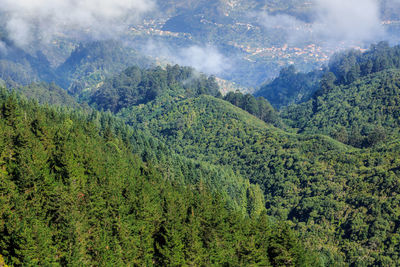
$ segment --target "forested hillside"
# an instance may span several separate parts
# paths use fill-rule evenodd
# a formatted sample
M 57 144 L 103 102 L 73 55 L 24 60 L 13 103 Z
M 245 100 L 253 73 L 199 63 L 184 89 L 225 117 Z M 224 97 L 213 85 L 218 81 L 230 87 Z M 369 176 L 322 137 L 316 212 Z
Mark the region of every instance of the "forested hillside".
M 133 145 L 111 127 L 102 130 L 97 123 L 81 112 L 68 113 L 60 109 L 39 107 L 37 103 L 24 101 L 1 91 L 1 120 L 0 127 L 1 165 L 0 202 L 2 207 L 0 215 L 0 253 L 9 265 L 172 265 L 179 264 L 198 265 L 241 265 L 245 264 L 268 265 L 308 265 L 318 259 L 306 252 L 292 231 L 283 224 L 273 224 L 265 214 L 244 217 L 236 208 L 229 208 L 229 200 L 201 180 L 191 184 L 174 180 L 150 161 L 145 162 L 131 151 Z M 107 118 L 98 113 L 100 121 Z M 201 173 L 201 168 L 195 172 Z
M 119 115 L 131 124 L 159 138 L 179 154 L 224 166 L 231 166 L 245 177 L 249 177 L 253 183 L 259 184 L 264 190 L 268 215 L 281 219 L 291 221 L 311 246 L 318 247 L 323 253 L 323 261 L 327 264 L 340 263 L 365 264 L 370 265 L 387 263 L 398 264 L 398 258 L 393 254 L 397 249 L 397 243 L 390 241 L 398 235 L 396 224 L 399 215 L 394 210 L 397 202 L 395 185 L 398 181 L 398 142 L 380 148 L 379 152 L 372 150 L 358 150 L 344 145 L 325 136 L 315 136 L 290 134 L 278 129 L 223 101 L 209 96 L 188 99 L 170 98 L 157 99 L 144 105 L 122 110 Z M 369 240 L 374 240 L 374 249 L 370 245 Z
M 381 42 L 364 52 L 352 50 L 335 55 L 327 66 L 308 73 L 298 72 L 294 66 L 282 69 L 278 78 L 264 85 L 254 96 L 233 91 L 222 97 L 215 77 L 200 73 L 193 68 L 174 65 L 154 67 L 149 60 L 115 41 L 80 44 L 62 66 L 54 69 L 43 55 L 29 56 L 16 48 L 3 56 L 2 83 L 9 87 L 0 92 L 0 229 L 0 258 L 10 265 L 182 266 L 400 266 L 400 208 L 400 141 L 399 128 L 400 49 Z
M 234 92 L 230 92 L 226 95 L 225 95 L 223 99 L 240 108 L 248 112 L 258 118 L 268 123 L 274 124 L 276 126 L 281 126 L 281 121 L 278 114 L 271 105 L 265 98 L 261 97 L 256 98 L 250 94 L 243 94 L 238 91 Z
M 74 94 L 79 94 L 83 91 L 92 89 L 107 78 L 119 73 L 128 67 L 133 65 L 137 65 L 143 67 L 148 67 L 152 65 L 152 61 L 144 56 L 139 54 L 134 50 L 123 46 L 120 42 L 109 40 L 111 41 L 99 41 L 83 44 L 79 44 L 63 64 L 60 65 L 56 70 L 57 75 L 60 77 L 60 85 Z
M 61 88 L 54 83 L 39 82 L 41 83 L 32 83 L 25 86 L 21 86 L 17 85 L 12 87 L 14 91 L 18 92 L 20 95 L 24 95 L 26 98 L 36 100 L 39 104 L 43 104 L 67 107 L 74 108 L 83 108 L 88 106 L 83 103 L 81 104 L 65 90 Z
M 309 99 L 312 94 L 319 88 L 320 76 L 322 75 L 322 71 L 315 71 L 308 73 L 297 72 L 295 66 L 293 65 L 288 67 L 281 69 L 279 76 L 265 85 L 261 86 L 259 90 L 255 92 L 255 96 L 261 96 L 267 99 L 272 105 L 278 109 L 289 105 L 303 102 Z
M 398 100 L 400 80 L 399 72 L 400 64 L 400 51 L 398 46 L 390 47 L 384 42 L 376 45 L 372 45 L 370 49 L 364 53 L 352 51 L 337 55 L 332 61 L 322 77 L 318 88 L 308 101 L 300 104 L 287 107 L 282 112 L 282 117 L 287 119 L 286 123 L 304 133 L 322 133 L 330 136 L 341 142 L 357 147 L 370 147 L 380 142 L 399 138 L 399 105 Z
M 357 147 L 369 147 L 387 139 L 399 138 L 399 115 L 400 74 L 399 70 L 389 70 L 370 75 L 364 78 L 347 85 L 338 86 L 332 85 L 328 92 L 316 97 L 301 105 L 289 107 L 282 115 L 289 119 L 293 126 L 304 132 L 319 132 L 329 135 L 342 142 Z
M 128 48 L 120 42 L 110 40 L 81 43 L 77 45 L 63 63 L 55 67 L 51 65 L 49 61 L 43 53 L 39 51 L 36 55 L 32 55 L 17 46 L 10 40 L 0 35 L 0 44 L 4 46 L 0 51 L 0 79 L 4 80 L 11 87 L 16 84 L 21 85 L 28 85 L 33 82 L 37 82 L 44 81 L 49 83 L 54 82 L 59 86 L 69 91 L 69 93 L 78 95 L 87 90 L 93 89 L 107 78 L 119 73 L 130 66 L 137 65 L 143 67 L 149 67 L 153 65 L 154 61 L 147 57 L 140 54 L 132 48 Z
M 152 69 L 141 69 L 138 67 L 132 67 L 125 70 L 119 75 L 105 81 L 103 85 L 92 93 L 90 97 L 89 103 L 94 104 L 98 109 L 109 110 L 116 112 L 124 108 L 130 107 L 134 105 L 143 104 L 153 100 L 162 95 L 167 96 L 193 97 L 202 94 L 207 94 L 215 96 L 220 96 L 219 87 L 214 77 L 198 73 L 193 69 L 189 67 L 171 66 L 168 65 L 165 69 L 159 67 Z
M 50 82 L 57 80 L 56 76 L 50 65 L 50 63 L 44 55 L 40 51 L 34 56 L 26 52 L 4 37 L 0 34 L 0 44 L 2 45 L 0 51 L 0 78 L 7 82 L 12 81 L 23 85 L 27 85 L 33 82 L 45 81 Z
M 255 94 L 257 96 L 262 96 L 269 100 L 274 107 L 281 108 L 294 104 L 298 104 L 307 101 L 314 96 L 314 93 L 320 95 L 328 91 L 333 84 L 338 86 L 351 84 L 357 80 L 372 74 L 386 70 L 400 68 L 400 46 L 390 47 L 387 42 L 379 42 L 381 43 L 371 45 L 367 51 L 363 52 L 354 49 L 338 53 L 332 56 L 328 65 L 321 70 L 317 70 L 307 73 L 297 72 L 294 65 L 282 69 L 278 77 L 260 88 Z

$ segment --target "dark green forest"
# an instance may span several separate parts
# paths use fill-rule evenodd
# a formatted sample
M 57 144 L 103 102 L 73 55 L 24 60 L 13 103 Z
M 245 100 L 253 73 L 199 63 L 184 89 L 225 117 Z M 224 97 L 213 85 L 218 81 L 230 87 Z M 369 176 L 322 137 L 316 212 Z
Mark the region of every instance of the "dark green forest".
M 281 122 L 278 114 L 267 100 L 263 97 L 257 97 L 257 98 L 250 94 L 243 94 L 238 91 L 236 92 L 229 92 L 223 99 L 240 108 L 244 110 L 258 118 L 268 123 L 275 124 L 273 125 L 280 126 Z
M 260 185 L 265 194 L 267 213 L 272 216 L 281 220 L 291 221 L 296 229 L 301 229 L 304 239 L 321 246 L 324 261 L 328 264 L 347 262 L 366 264 L 393 262 L 399 261 L 390 251 L 396 251 L 397 242 L 388 241 L 398 234 L 396 223 L 398 215 L 380 205 L 395 208 L 397 204 L 396 195 L 392 195 L 396 182 L 392 179 L 398 175 L 398 143 L 392 143 L 389 151 L 361 151 L 340 143 L 323 135 L 297 135 L 284 132 L 221 100 L 206 95 L 195 99 L 183 100 L 177 103 L 156 103 L 148 107 L 141 107 L 120 113 L 133 125 L 135 121 L 143 121 L 138 127 L 154 134 L 175 149 L 177 153 L 224 166 L 231 166 L 245 177 L 249 177 L 251 182 Z M 368 241 L 373 237 L 379 249 L 375 252 L 370 247 Z M 385 220 L 387 228 L 381 229 L 375 228 L 380 219 Z M 371 216 L 371 206 L 379 210 L 380 217 Z M 358 217 L 363 223 L 364 230 L 359 229 L 354 216 Z M 387 199 L 381 205 L 379 198 Z M 375 190 L 378 186 L 384 190 Z
M 0 94 L 0 254 L 9 265 L 172 266 L 400 266 L 400 137 L 399 132 L 400 46 L 390 47 L 386 42 L 373 45 L 365 52 L 350 50 L 335 55 L 326 67 L 307 73 L 298 72 L 294 66 L 284 68 L 276 79 L 262 86 L 254 95 L 234 91 L 223 96 L 214 76 L 208 76 L 188 67 L 173 65 L 145 68 L 140 63 L 122 67 L 132 61 L 147 61 L 130 51 L 118 50 L 119 45 L 111 42 L 107 46 L 100 43 L 79 46 L 58 70 L 44 72 L 55 77 L 49 84 L 41 70 L 33 68 L 31 80 L 29 72 L 11 71 L 23 76 L 11 75 L 3 79 L 6 86 Z M 33 66 L 35 59 L 30 64 L 6 59 L 17 66 Z M 125 52 L 135 58 L 126 60 Z
M 312 94 L 318 89 L 320 78 L 322 71 L 315 71 L 308 73 L 302 73 L 297 71 L 294 65 L 290 65 L 289 67 L 282 68 L 277 78 L 270 82 L 260 87 L 254 94 L 259 97 L 263 97 L 269 101 L 275 108 L 279 109 L 286 106 L 303 102 L 309 99 Z
M 183 172 L 183 168 L 188 168 L 187 173 L 181 173 L 192 181 L 182 181 L 162 170 L 161 161 L 143 160 L 138 143 L 132 140 L 142 138 L 127 127 L 118 128 L 118 124 L 105 114 L 95 112 L 88 114 L 77 111 L 69 112 L 63 109 L 40 107 L 37 102 L 24 100 L 3 90 L 1 94 L 1 159 L 1 196 L 0 251 L 7 263 L 13 265 L 165 265 L 229 265 L 236 266 L 246 264 L 267 265 L 307 265 L 317 259 L 314 255 L 305 252 L 304 246 L 286 223 L 272 221 L 264 211 L 262 196 L 248 187 L 245 197 L 248 202 L 245 215 L 239 207 L 232 206 L 232 198 L 223 195 L 223 188 L 212 188 L 208 179 L 214 179 L 213 186 L 218 186 L 220 172 L 206 165 L 192 166 L 183 160 L 180 164 L 170 166 L 172 172 Z M 141 148 L 143 153 L 151 149 L 149 145 Z M 254 211 L 257 207 L 257 201 L 261 201 L 258 211 Z M 239 183 L 231 185 L 237 189 Z M 143 140 L 142 145 L 149 140 Z
M 173 95 L 183 97 L 194 97 L 203 94 L 207 94 L 215 96 L 220 96 L 219 87 L 214 77 L 208 77 L 203 74 L 198 73 L 193 69 L 189 67 L 181 67 L 177 65 L 173 66 L 168 65 L 165 69 L 159 67 L 152 69 L 141 69 L 138 67 L 130 67 L 117 76 L 106 80 L 103 85 L 92 93 L 89 99 L 89 103 L 95 105 L 98 109 L 109 110 L 113 112 L 117 112 L 123 108 L 131 107 L 135 105 L 144 104 L 153 100 L 160 96 Z
M 343 143 L 360 148 L 373 146 L 385 140 L 396 140 L 399 136 L 399 105 L 398 100 L 399 90 L 400 46 L 390 47 L 387 43 L 383 42 L 372 46 L 369 50 L 363 53 L 352 50 L 336 55 L 332 60 L 319 82 L 319 87 L 308 100 L 298 105 L 293 105 L 283 108 L 281 114 L 288 124 L 302 133 L 322 133 L 330 136 Z

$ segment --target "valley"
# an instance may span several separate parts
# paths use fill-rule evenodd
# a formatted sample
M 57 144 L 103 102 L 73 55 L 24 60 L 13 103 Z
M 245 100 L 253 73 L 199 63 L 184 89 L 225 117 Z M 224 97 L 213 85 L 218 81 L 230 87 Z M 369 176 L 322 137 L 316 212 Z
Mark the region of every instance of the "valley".
M 0 8 L 0 115 L 0 266 L 132 266 L 400 266 L 400 50 L 398 28 L 400 4 L 391 0 L 364 0 L 362 15 L 353 8 L 361 2 L 246 0 L 192 1 L 169 0 L 154 2 L 101 0 L 96 7 L 86 1 L 78 9 L 68 0 L 63 5 L 47 2 L 21 6 L 9 1 Z M 34 31 L 22 35 L 24 26 Z

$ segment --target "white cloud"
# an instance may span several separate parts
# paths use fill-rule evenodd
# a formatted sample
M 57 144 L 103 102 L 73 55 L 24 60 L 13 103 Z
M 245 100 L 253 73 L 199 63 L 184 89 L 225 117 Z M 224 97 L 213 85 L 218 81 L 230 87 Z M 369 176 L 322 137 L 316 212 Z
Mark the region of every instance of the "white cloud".
M 333 1 L 329 0 L 316 0 L 316 8 L 317 20 L 314 25 L 314 29 L 318 35 L 329 40 L 336 41 L 372 41 L 384 35 L 384 30 L 381 24 L 380 13 L 380 3 L 376 0 L 337 0 Z
M 12 39 L 18 44 L 22 46 L 27 45 L 31 42 L 40 40 L 47 41 L 53 34 L 62 32 L 65 30 L 83 31 L 90 35 L 97 36 L 112 34 L 138 18 L 143 13 L 152 10 L 155 4 L 153 0 L 2 0 L 0 7 L 0 11 L 7 16 L 6 27 Z
M 218 74 L 228 69 L 230 65 L 228 61 L 216 48 L 209 46 L 202 47 L 198 46 L 190 46 L 192 47 L 185 48 L 179 51 L 177 60 L 179 64 L 187 65 L 192 66 L 198 70 L 206 73 L 213 74 Z
M 220 74 L 231 69 L 231 64 L 230 60 L 223 55 L 218 49 L 214 47 L 209 45 L 203 46 L 196 45 L 180 48 L 172 47 L 166 44 L 161 42 L 157 42 L 149 41 L 143 49 L 145 53 L 158 57 L 164 58 L 174 63 L 185 66 L 190 66 L 194 68 L 199 71 L 209 74 Z
M 273 15 L 262 13 L 258 17 L 261 24 L 268 29 L 273 28 L 282 28 L 282 32 L 288 43 L 304 42 L 305 41 L 330 43 L 334 45 L 338 43 L 356 43 L 373 42 L 385 38 L 385 32 L 381 22 L 380 13 L 381 15 L 381 2 L 378 0 L 314 0 L 312 11 L 314 20 L 311 25 L 299 20 L 292 16 L 283 14 Z M 393 2 L 395 1 L 400 3 L 400 0 L 389 0 Z
M 0 55 L 2 54 L 6 54 L 7 52 L 7 47 L 5 43 L 1 41 L 0 42 Z
M 285 30 L 289 30 L 295 28 L 300 24 L 304 24 L 304 23 L 292 16 L 284 14 L 271 15 L 267 13 L 260 13 L 259 17 L 259 21 L 261 25 L 267 28 L 281 28 Z

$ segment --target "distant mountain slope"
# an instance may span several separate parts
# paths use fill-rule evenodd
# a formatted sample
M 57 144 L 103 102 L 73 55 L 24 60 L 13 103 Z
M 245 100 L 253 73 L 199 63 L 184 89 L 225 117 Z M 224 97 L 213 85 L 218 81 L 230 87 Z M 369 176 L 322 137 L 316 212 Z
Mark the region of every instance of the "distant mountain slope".
M 282 126 L 281 120 L 278 114 L 271 105 L 265 98 L 261 97 L 256 98 L 250 94 L 246 94 L 244 95 L 240 92 L 229 92 L 223 99 L 257 117 L 265 122 L 270 123 L 278 127 Z
M 97 108 L 117 112 L 123 108 L 130 107 L 134 105 L 144 104 L 157 98 L 157 97 L 170 95 L 174 96 L 189 97 L 197 96 L 201 94 L 208 94 L 216 96 L 220 96 L 219 87 L 216 82 L 215 77 L 202 74 L 189 67 L 181 67 L 177 65 L 173 66 L 168 65 L 165 69 L 158 67 L 151 69 L 142 69 L 136 66 L 128 68 L 118 75 L 106 80 L 97 90 L 94 90 L 90 96 L 89 103 L 94 104 Z
M 309 99 L 312 95 L 319 87 L 320 78 L 322 74 L 322 71 L 315 71 L 308 73 L 301 73 L 296 71 L 295 67 L 292 65 L 288 67 L 281 69 L 279 76 L 269 83 L 263 86 L 253 94 L 258 97 L 261 96 L 265 98 L 277 109 L 293 104 L 303 102 Z
M 263 98 L 256 98 L 250 94 L 243 95 L 241 92 L 231 92 L 223 97 L 217 80 L 214 76 L 210 76 L 200 73 L 189 67 L 182 67 L 178 65 L 171 66 L 167 65 L 164 69 L 160 67 L 149 69 L 142 69 L 138 67 L 132 67 L 125 70 L 120 74 L 108 79 L 97 89 L 93 91 L 89 97 L 89 104 L 93 104 L 94 108 L 116 112 L 124 108 L 145 104 L 158 98 L 178 97 L 180 98 L 195 97 L 203 94 L 215 96 L 224 99 L 250 113 L 264 121 L 278 126 L 282 126 L 281 121 L 277 113 L 268 102 Z
M 128 67 L 136 65 L 143 67 L 151 66 L 152 64 L 151 60 L 142 55 L 138 54 L 135 50 L 125 47 L 120 42 L 114 41 L 98 41 L 93 43 L 80 44 L 71 54 L 64 63 L 57 68 L 56 72 L 62 80 L 61 86 L 73 93 L 78 93 L 78 94 L 84 90 L 92 88 L 107 78 L 120 72 Z
M 400 46 L 395 46 L 391 47 L 387 42 L 379 42 L 381 43 L 371 45 L 369 49 L 363 52 L 353 49 L 341 52 L 334 55 L 330 59 L 329 64 L 322 69 L 318 69 L 308 73 L 297 72 L 294 65 L 281 69 L 279 76 L 256 91 L 254 96 L 262 96 L 269 100 L 272 105 L 279 109 L 294 104 L 298 104 L 308 100 L 315 94 L 320 95 L 324 93 L 324 87 L 327 82 L 338 86 L 350 84 L 358 79 L 365 77 L 371 74 L 391 69 L 400 69 Z
M 46 105 L 58 106 L 63 107 L 76 108 L 74 109 L 84 108 L 85 104 L 79 104 L 75 98 L 67 93 L 67 91 L 61 88 L 54 83 L 48 83 L 42 82 L 40 83 L 33 83 L 26 86 L 17 86 L 11 87 L 13 91 L 15 91 L 24 96 L 30 99 L 36 100 L 39 104 Z M 87 109 L 89 107 L 86 105 Z
M 211 19 L 216 22 L 222 22 L 223 17 L 230 16 L 233 18 L 239 15 L 243 16 L 247 12 L 258 9 L 259 10 L 266 10 L 270 12 L 287 12 L 287 13 L 300 16 L 300 15 L 304 14 L 304 8 L 307 4 L 308 1 L 304 0 L 291 0 L 287 1 L 265 0 L 219 0 L 211 2 L 206 0 L 194 1 L 170 0 L 166 0 L 159 3 L 159 5 L 168 15 L 187 14 L 200 14 L 204 15 L 209 19 Z
M 10 80 L 19 84 L 26 85 L 33 82 L 45 81 L 46 82 L 52 82 L 57 81 L 56 75 L 52 69 L 49 62 L 42 52 L 38 52 L 33 56 L 23 50 L 7 39 L 2 38 L 0 37 L 0 42 L 5 46 L 0 48 L 0 78 L 6 81 Z
M 325 92 L 302 104 L 289 107 L 283 113 L 283 117 L 289 119 L 293 127 L 298 128 L 300 132 L 315 133 L 323 133 L 331 136 L 342 142 L 350 144 L 357 147 L 367 147 L 375 144 L 389 137 L 394 138 L 399 137 L 400 121 L 400 102 L 399 98 L 400 92 L 400 70 L 387 70 L 381 72 L 375 73 L 358 80 L 348 85 L 336 86 L 332 84 Z
M 136 65 L 143 67 L 148 67 L 153 66 L 153 61 L 132 49 L 126 47 L 117 41 L 100 41 L 87 43 L 78 45 L 65 62 L 55 69 L 51 66 L 44 54 L 40 52 L 33 56 L 7 40 L 3 40 L 6 45 L 3 49 L 0 49 L 0 77 L 10 85 L 14 84 L 27 85 L 33 82 L 54 82 L 59 86 L 74 94 L 79 94 L 85 90 L 92 89 L 107 78 L 112 76 L 131 66 Z

